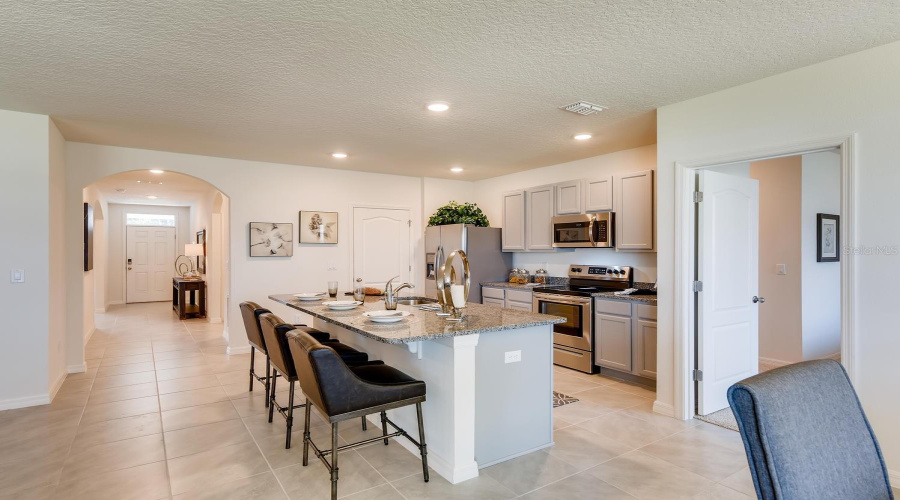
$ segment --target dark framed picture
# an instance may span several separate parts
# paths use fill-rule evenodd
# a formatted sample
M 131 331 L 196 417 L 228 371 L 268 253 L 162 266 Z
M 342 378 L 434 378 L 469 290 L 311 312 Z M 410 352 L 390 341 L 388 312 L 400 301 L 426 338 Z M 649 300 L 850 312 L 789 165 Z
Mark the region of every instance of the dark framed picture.
M 83 240 L 84 238 L 83 267 L 83 272 L 91 271 L 93 268 L 93 228 L 94 224 L 93 209 L 92 205 L 89 203 L 84 203 Z
M 249 225 L 249 248 L 251 257 L 291 257 L 293 254 L 292 233 L 292 223 L 283 223 L 251 222 Z
M 839 247 L 840 243 L 839 230 L 839 216 L 835 215 L 818 213 L 817 216 L 817 262 L 839 262 L 840 258 L 840 254 Z
M 308 211 L 300 211 L 300 228 L 299 235 L 301 244 L 338 244 L 338 212 Z
M 206 242 L 206 229 L 196 232 L 196 243 L 203 245 L 203 255 L 198 257 L 197 268 L 200 274 L 205 274 L 206 270 L 206 257 L 207 253 Z

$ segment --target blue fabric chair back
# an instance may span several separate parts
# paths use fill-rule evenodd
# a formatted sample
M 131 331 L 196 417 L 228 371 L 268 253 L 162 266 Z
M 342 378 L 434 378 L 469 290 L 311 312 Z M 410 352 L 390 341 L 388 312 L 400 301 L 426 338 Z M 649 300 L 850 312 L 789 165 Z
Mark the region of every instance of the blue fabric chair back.
M 840 363 L 830 359 L 798 363 L 763 373 L 735 384 L 728 389 L 728 400 L 738 423 L 758 497 L 764 500 L 846 499 L 894 500 L 880 447 L 846 373 Z

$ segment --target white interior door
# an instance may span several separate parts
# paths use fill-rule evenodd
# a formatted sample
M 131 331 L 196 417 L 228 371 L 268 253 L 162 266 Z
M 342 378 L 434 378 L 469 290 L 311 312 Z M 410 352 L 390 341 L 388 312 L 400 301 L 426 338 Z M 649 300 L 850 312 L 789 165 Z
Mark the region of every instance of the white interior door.
M 399 276 L 394 285 L 410 281 L 413 262 L 410 244 L 411 220 L 409 209 L 391 209 L 354 207 L 353 242 L 353 279 L 362 278 L 367 287 L 383 288 L 388 279 Z
M 698 267 L 702 290 L 698 295 L 698 366 L 702 373 L 702 379 L 698 384 L 698 409 L 701 416 L 728 407 L 726 395 L 729 385 L 758 373 L 758 304 L 753 301 L 758 292 L 759 202 L 759 185 L 758 180 L 702 170 L 699 174 L 699 187 L 704 199 L 699 203 L 698 236 Z
M 175 248 L 175 227 L 128 226 L 126 232 L 126 303 L 162 301 L 171 300 L 172 280 L 174 272 Z

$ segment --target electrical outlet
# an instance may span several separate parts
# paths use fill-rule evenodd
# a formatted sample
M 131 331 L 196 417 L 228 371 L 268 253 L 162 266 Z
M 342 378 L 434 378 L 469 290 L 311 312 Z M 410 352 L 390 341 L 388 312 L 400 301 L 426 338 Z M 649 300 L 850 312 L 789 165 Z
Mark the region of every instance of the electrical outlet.
M 25 283 L 25 271 L 20 269 L 13 269 L 10 273 L 10 283 Z
M 511 351 L 505 352 L 505 363 L 513 363 L 522 361 L 521 351 L 522 350 Z
M 295 314 L 293 320 L 293 324 L 303 324 L 304 322 L 303 316 L 299 314 Z
M 337 265 L 334 263 L 328 263 L 327 268 L 328 271 L 337 271 Z

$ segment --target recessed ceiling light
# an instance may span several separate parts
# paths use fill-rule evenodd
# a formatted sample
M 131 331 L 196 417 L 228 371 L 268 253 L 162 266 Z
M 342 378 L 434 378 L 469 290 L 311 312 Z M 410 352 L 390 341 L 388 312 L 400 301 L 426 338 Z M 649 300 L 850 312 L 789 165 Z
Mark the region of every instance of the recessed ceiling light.
M 440 102 L 436 102 L 427 105 L 427 109 L 431 111 L 440 112 L 441 112 L 445 111 L 449 109 L 449 105 L 445 103 Z
M 451 168 L 451 171 L 455 173 L 458 173 L 463 171 L 463 168 L 459 167 L 455 167 Z
M 157 196 L 153 195 L 147 195 L 146 197 L 149 199 L 157 199 Z
M 591 138 L 593 136 L 590 134 L 584 133 L 582 134 L 578 134 L 574 136 L 574 139 L 579 140 L 586 140 Z
M 164 170 L 158 169 L 152 169 L 151 168 L 150 173 L 157 174 L 163 174 L 164 172 Z
M 138 180 L 137 183 L 142 183 L 142 181 L 140 180 Z
M 340 159 L 347 158 L 348 155 L 345 153 L 336 152 L 338 153 L 332 153 L 332 157 Z

